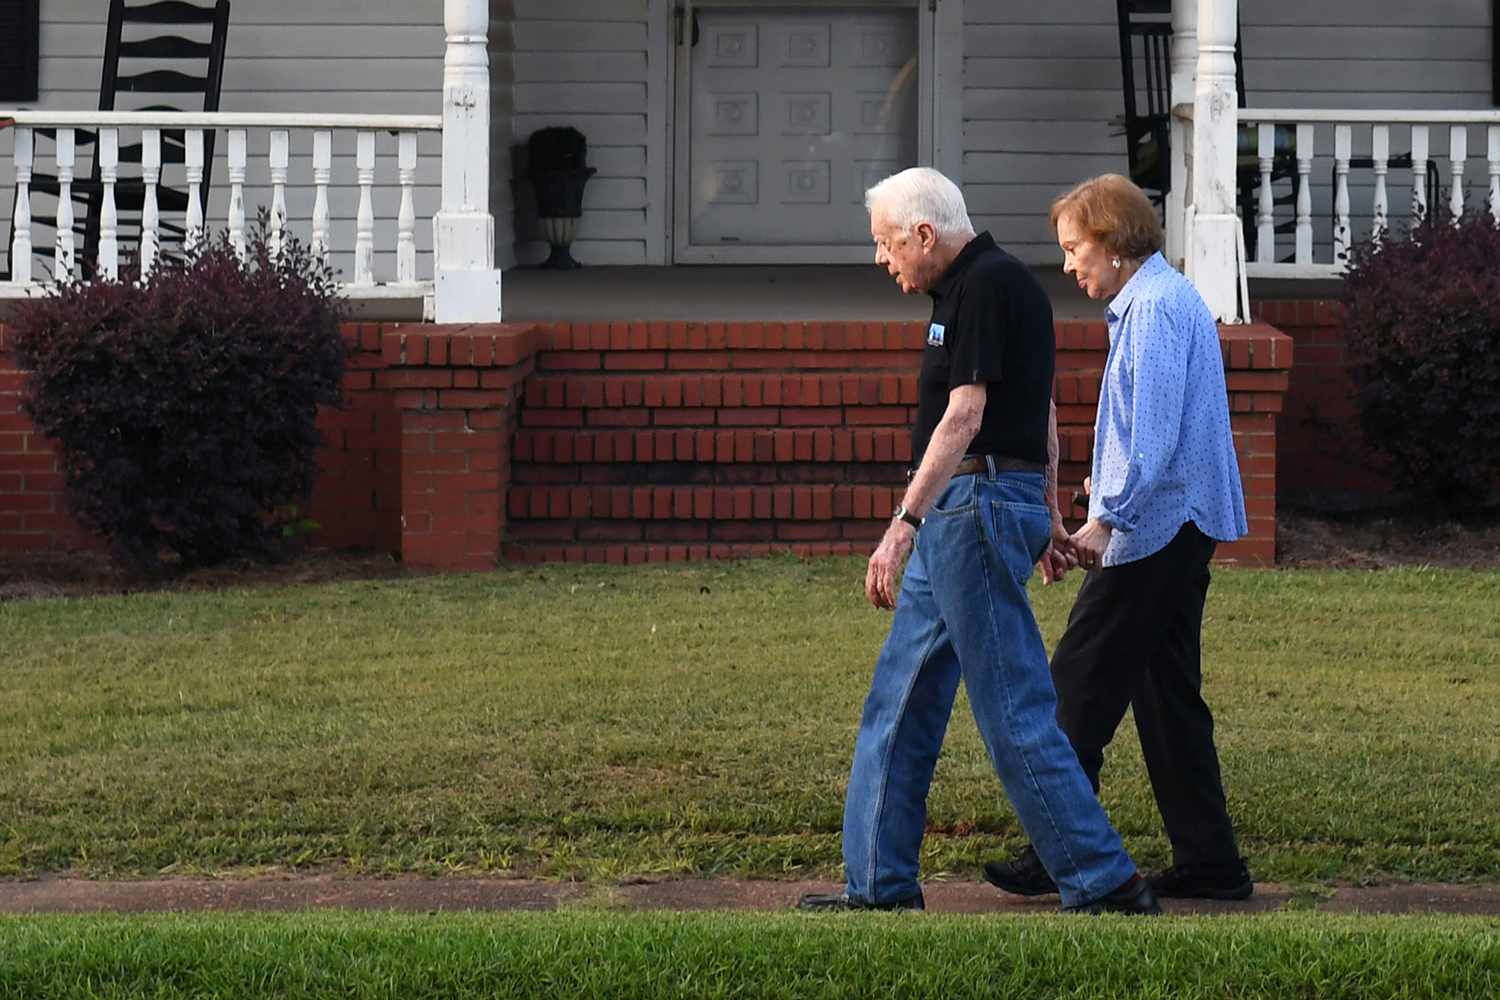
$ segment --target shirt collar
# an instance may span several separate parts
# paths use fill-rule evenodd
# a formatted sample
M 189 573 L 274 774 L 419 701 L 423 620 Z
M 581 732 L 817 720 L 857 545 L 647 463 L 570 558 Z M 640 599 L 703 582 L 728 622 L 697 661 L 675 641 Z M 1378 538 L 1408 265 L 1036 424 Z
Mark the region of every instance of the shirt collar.
M 1170 267 L 1160 251 L 1154 253 L 1143 262 L 1137 271 L 1109 303 L 1106 308 L 1106 312 L 1112 319 L 1117 320 L 1123 317 L 1129 306 L 1141 291 L 1146 281 Z
M 996 248 L 996 244 L 989 232 L 985 231 L 977 235 L 968 242 L 933 286 L 928 293 L 935 301 L 947 296 L 976 258 L 983 252 Z

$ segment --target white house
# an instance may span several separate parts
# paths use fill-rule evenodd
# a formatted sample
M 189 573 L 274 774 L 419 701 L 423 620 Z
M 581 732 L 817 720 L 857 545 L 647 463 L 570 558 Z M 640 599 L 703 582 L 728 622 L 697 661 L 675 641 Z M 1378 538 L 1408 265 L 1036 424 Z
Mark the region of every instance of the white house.
M 504 269 L 539 260 L 543 249 L 524 225 L 518 243 L 510 149 L 543 125 L 573 125 L 586 134 L 597 175 L 588 186 L 574 254 L 590 266 L 863 262 L 871 255 L 861 201 L 865 185 L 902 166 L 930 162 L 961 181 L 977 224 L 1038 266 L 1058 260 L 1045 217 L 1052 196 L 1083 177 L 1125 169 L 1124 144 L 1111 122 L 1121 114 L 1121 59 L 1115 5 L 1108 0 L 881 0 L 778 3 L 738 0 L 233 0 L 221 113 L 188 119 L 95 112 L 105 0 L 40 0 L 40 97 L 29 109 L 0 110 L 17 124 L 0 132 L 0 206 L 32 170 L 62 171 L 33 157 L 35 128 L 103 127 L 125 143 L 174 122 L 221 132 L 206 229 L 239 228 L 258 205 L 284 207 L 288 227 L 322 243 L 349 278 L 351 294 L 376 301 L 434 299 L 436 319 L 494 319 L 503 313 Z M 1379 222 L 1400 223 L 1412 200 L 1473 208 L 1500 196 L 1494 0 L 1173 0 L 1171 255 L 1188 269 L 1220 316 L 1234 318 L 1242 275 L 1334 276 L 1341 247 Z M 1301 180 L 1292 204 L 1257 203 L 1258 259 L 1241 268 L 1235 193 L 1247 164 L 1271 166 L 1272 154 L 1294 156 Z M 30 229 L 0 218 L 0 234 L 19 261 Z M 1239 21 L 1248 107 L 1237 106 L 1233 53 Z M 25 294 L 45 274 L 20 268 L 0 294 Z M 1425 160 L 1436 162 L 1442 189 L 1427 190 Z

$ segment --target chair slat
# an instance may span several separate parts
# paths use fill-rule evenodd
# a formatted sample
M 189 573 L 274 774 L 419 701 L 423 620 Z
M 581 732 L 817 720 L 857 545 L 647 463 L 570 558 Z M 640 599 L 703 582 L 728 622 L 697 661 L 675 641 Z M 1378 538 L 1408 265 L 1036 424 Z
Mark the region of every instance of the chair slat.
M 207 79 L 182 73 L 174 70 L 153 70 L 134 75 L 120 75 L 116 81 L 116 91 L 132 93 L 187 93 L 202 94 L 207 88 Z
M 121 42 L 119 52 L 122 57 L 157 59 L 208 59 L 212 52 L 211 43 L 194 41 L 180 36 L 160 36 L 150 38 Z
M 217 16 L 214 6 L 202 7 L 180 0 L 162 0 L 158 2 L 139 6 L 125 6 L 122 13 L 123 22 L 129 24 L 212 24 Z

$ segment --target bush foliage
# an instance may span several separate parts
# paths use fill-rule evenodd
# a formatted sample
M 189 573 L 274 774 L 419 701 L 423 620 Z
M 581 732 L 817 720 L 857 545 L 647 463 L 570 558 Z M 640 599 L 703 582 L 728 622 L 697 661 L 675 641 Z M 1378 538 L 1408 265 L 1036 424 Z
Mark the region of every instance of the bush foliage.
M 277 253 L 263 222 L 252 232 L 243 264 L 225 235 L 186 258 L 164 259 L 145 281 L 71 283 L 19 310 L 14 323 L 16 358 L 30 372 L 23 393 L 23 409 L 58 448 L 71 510 L 81 523 L 102 535 L 123 565 L 148 576 L 207 565 L 237 557 L 274 558 L 297 540 L 316 473 L 317 407 L 339 402 L 347 352 L 340 330 L 342 307 L 332 271 L 292 239 Z
M 1408 236 L 1354 246 L 1344 288 L 1345 326 L 1363 433 L 1370 448 L 1386 459 L 1397 485 L 1417 500 L 1435 503 L 1446 513 L 1462 513 L 1489 499 L 1500 477 L 1500 230 L 1486 210 L 1458 219 L 1416 226 Z

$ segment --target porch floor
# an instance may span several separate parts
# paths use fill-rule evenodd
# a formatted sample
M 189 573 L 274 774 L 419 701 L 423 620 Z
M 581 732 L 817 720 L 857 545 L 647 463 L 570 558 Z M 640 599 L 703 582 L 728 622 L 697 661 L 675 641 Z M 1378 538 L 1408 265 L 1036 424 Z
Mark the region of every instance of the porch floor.
M 633 320 L 732 321 L 772 321 L 927 320 L 931 301 L 924 295 L 903 295 L 884 271 L 873 265 L 590 267 L 568 272 L 514 267 L 502 276 L 503 319 L 508 322 L 595 322 Z M 1036 274 L 1051 299 L 1057 321 L 1100 319 L 1104 304 L 1089 300 L 1057 266 L 1037 267 Z M 1251 299 L 1299 299 L 1337 297 L 1341 281 L 1251 280 Z

